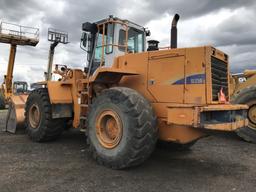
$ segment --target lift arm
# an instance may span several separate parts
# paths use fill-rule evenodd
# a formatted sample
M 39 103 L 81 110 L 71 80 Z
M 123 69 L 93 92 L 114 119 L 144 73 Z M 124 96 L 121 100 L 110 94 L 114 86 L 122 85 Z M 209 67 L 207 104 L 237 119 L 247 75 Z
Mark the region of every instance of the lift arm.
M 12 86 L 13 72 L 15 60 L 16 52 L 17 45 L 15 44 L 11 44 L 10 47 L 9 61 L 8 64 L 7 73 L 4 78 L 4 83 L 6 87 L 4 91 L 5 91 L 5 97 L 9 98 L 12 94 Z
M 52 79 L 52 69 L 54 54 L 56 46 L 60 43 L 65 44 L 69 43 L 68 42 L 68 33 L 66 32 L 51 28 L 49 28 L 48 31 L 48 41 L 52 42 L 50 46 L 49 54 L 48 59 L 48 63 L 47 72 L 43 73 L 45 74 L 45 80 L 47 81 L 51 81 Z
M 52 79 L 52 70 L 53 60 L 54 56 L 55 48 L 58 44 L 60 42 L 57 41 L 53 42 L 50 46 L 49 54 L 48 63 L 47 72 L 45 74 L 45 80 L 47 81 L 51 81 Z
M 26 46 L 35 46 L 38 44 L 39 40 L 39 29 L 37 28 L 28 27 L 4 22 L 0 22 L 0 43 L 10 44 L 10 49 L 8 66 L 6 75 L 4 77 L 4 82 L 2 87 L 2 91 L 6 100 L 8 100 L 12 95 L 12 87 L 13 73 L 15 61 L 16 51 L 17 45 Z

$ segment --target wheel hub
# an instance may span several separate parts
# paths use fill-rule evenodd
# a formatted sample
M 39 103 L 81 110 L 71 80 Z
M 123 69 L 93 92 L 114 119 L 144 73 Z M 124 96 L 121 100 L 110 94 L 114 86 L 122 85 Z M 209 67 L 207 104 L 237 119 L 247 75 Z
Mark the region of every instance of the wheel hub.
M 123 127 L 122 126 L 122 122 L 118 114 L 115 112 L 111 110 L 106 110 L 102 112 L 101 112 L 96 119 L 96 134 L 99 141 L 102 146 L 109 149 L 115 148 L 119 143 L 122 137 L 122 131 Z
M 37 104 L 33 104 L 30 108 L 29 111 L 29 122 L 32 128 L 37 128 L 39 126 L 40 122 L 40 115 L 41 117 L 39 106 Z

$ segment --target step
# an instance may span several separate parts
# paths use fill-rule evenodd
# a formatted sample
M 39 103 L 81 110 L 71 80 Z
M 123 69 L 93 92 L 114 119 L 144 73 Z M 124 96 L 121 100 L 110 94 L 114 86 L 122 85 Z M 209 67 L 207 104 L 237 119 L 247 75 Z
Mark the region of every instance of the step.
M 81 128 L 80 131 L 80 132 L 84 132 L 85 134 L 86 130 L 85 128 Z
M 83 116 L 82 117 L 81 115 L 80 120 L 87 120 L 87 117 Z
M 87 91 L 82 91 L 81 94 L 84 95 L 88 95 L 90 93 Z

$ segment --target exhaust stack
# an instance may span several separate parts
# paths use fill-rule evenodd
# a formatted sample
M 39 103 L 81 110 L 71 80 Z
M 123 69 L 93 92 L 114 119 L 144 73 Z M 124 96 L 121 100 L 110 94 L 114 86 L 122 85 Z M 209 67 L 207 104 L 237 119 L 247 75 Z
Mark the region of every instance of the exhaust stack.
M 180 17 L 178 14 L 175 14 L 174 18 L 173 16 L 171 31 L 171 38 L 170 42 L 171 40 L 170 44 L 172 45 L 170 45 L 172 49 L 175 48 L 177 48 L 177 24 Z

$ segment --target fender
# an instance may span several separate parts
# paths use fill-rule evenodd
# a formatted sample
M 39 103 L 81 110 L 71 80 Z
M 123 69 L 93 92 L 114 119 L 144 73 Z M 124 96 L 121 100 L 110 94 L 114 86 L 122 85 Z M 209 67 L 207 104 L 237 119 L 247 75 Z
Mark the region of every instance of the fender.
M 113 68 L 105 67 L 101 67 L 96 70 L 92 77 L 91 76 L 89 80 L 90 82 L 105 83 L 109 83 L 111 84 L 118 83 L 124 75 L 125 76 L 138 75 L 140 74 L 135 71 L 133 71 L 125 69 Z

